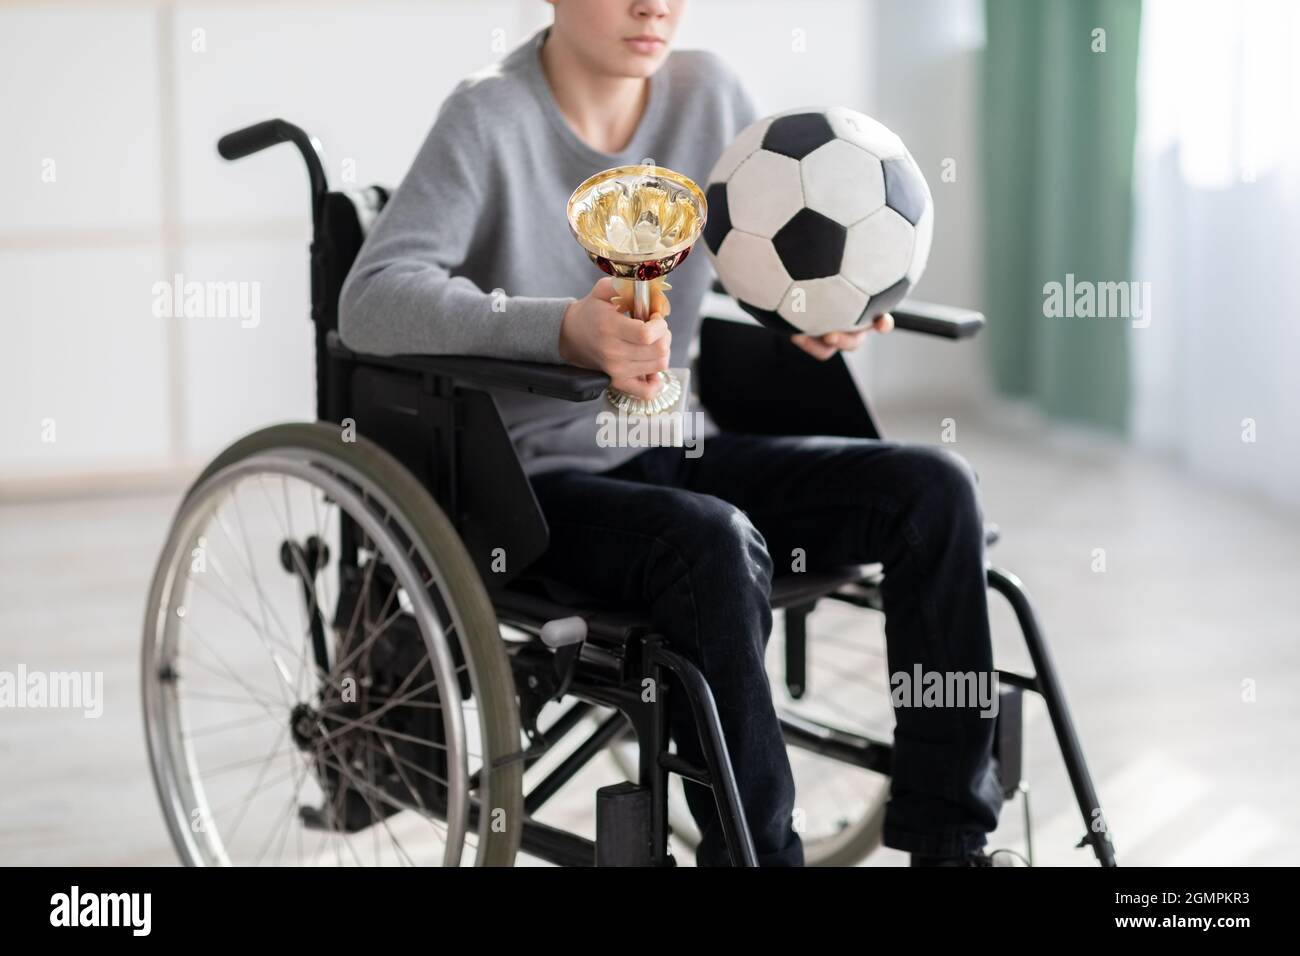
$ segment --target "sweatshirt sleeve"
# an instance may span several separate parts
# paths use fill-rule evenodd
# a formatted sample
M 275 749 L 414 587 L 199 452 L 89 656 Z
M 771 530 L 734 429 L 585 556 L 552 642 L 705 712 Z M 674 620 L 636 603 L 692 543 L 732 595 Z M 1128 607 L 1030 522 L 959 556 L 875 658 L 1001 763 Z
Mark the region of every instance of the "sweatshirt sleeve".
M 341 291 L 339 331 L 344 344 L 359 352 L 380 355 L 417 354 L 461 354 L 560 363 L 559 338 L 564 312 L 573 299 L 512 296 L 502 302 L 453 271 L 464 262 L 489 195 L 485 178 L 487 148 L 475 107 L 458 89 L 445 101 L 408 174 L 376 220 Z

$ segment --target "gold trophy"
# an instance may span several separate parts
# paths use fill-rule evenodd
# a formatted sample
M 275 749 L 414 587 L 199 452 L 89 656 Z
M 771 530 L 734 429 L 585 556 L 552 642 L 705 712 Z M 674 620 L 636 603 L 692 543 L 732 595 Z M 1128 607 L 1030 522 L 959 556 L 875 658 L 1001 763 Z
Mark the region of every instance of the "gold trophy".
M 631 316 L 644 321 L 649 321 L 652 283 L 668 274 L 684 260 L 700 236 L 707 217 L 707 203 L 701 189 L 685 175 L 651 164 L 614 167 L 597 173 L 578 186 L 567 203 L 567 218 L 574 237 L 601 270 L 616 278 L 631 280 L 633 290 Z M 605 398 L 615 412 L 631 416 L 682 415 L 688 400 L 689 370 L 672 368 L 659 373 L 664 386 L 648 401 L 609 387 Z

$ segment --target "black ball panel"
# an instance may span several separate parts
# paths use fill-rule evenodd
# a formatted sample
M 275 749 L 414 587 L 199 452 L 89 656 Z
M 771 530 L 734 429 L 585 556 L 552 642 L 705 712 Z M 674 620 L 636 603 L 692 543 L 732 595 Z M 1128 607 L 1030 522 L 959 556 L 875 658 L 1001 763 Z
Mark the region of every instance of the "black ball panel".
M 846 227 L 811 209 L 804 208 L 789 220 L 773 237 L 772 242 L 790 277 L 796 281 L 833 276 L 839 273 L 847 232 Z
M 880 315 L 889 311 L 901 302 L 910 289 L 911 284 L 908 279 L 904 278 L 871 297 L 855 324 L 859 325 L 865 322 L 870 322 Z
M 825 115 L 821 113 L 800 113 L 777 118 L 770 125 L 763 139 L 762 148 L 799 160 L 820 146 L 836 138 Z
M 918 172 L 907 158 L 896 158 L 882 161 L 885 186 L 886 204 L 914 226 L 918 223 L 926 207 L 925 185 Z
M 791 324 L 775 311 L 760 309 L 737 298 L 737 304 L 745 311 L 757 320 L 762 325 L 774 331 L 789 334 L 802 334 L 800 330 Z
M 703 237 L 710 251 L 716 256 L 731 226 L 728 209 L 726 183 L 715 183 L 707 187 L 705 196 L 708 208 L 708 216 L 703 232 Z

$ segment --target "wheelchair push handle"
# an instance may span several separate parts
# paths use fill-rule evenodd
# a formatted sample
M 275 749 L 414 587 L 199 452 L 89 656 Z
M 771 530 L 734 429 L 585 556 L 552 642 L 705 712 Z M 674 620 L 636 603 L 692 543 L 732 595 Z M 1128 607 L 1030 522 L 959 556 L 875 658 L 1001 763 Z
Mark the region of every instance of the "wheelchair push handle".
M 292 142 L 297 148 L 307 167 L 310 183 L 313 213 L 314 217 L 318 216 L 327 188 L 326 179 L 317 144 L 303 129 L 282 119 L 277 118 L 260 122 L 226 134 L 219 139 L 217 145 L 218 153 L 228 161 L 237 160 L 283 142 Z
M 239 159 L 279 143 L 287 141 L 292 137 L 290 131 L 299 129 L 279 119 L 271 119 L 229 133 L 221 137 L 218 142 L 218 152 L 224 158 L 231 161 Z

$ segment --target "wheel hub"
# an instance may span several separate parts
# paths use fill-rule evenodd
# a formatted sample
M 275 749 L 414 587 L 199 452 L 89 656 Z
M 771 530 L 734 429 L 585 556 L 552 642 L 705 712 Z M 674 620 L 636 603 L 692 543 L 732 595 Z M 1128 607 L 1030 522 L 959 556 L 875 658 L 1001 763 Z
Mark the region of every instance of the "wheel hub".
M 296 745 L 303 751 L 313 751 L 321 736 L 320 718 L 316 709 L 306 703 L 297 703 L 290 712 L 289 729 Z

